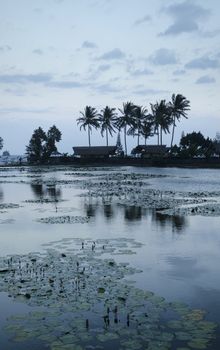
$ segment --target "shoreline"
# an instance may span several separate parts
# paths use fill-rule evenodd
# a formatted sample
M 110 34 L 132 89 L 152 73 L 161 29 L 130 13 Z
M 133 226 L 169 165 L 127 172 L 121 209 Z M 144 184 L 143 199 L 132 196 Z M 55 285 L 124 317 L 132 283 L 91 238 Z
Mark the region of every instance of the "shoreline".
M 29 163 L 13 164 L 0 164 L 0 168 L 11 167 L 19 167 L 19 168 L 29 166 L 33 167 L 56 166 L 71 166 L 76 167 L 85 166 L 89 167 L 94 166 L 126 166 L 149 167 L 166 167 L 189 168 L 196 168 L 201 169 L 205 168 L 216 169 L 220 169 L 220 158 L 200 159 L 202 158 L 192 159 L 188 159 L 166 158 L 161 159 L 155 158 L 151 159 L 137 158 L 133 158 L 127 157 L 125 158 L 105 158 L 107 159 L 99 158 L 85 159 L 75 158 L 59 159 L 59 161 L 54 160 L 50 162 L 46 163 L 33 164 Z

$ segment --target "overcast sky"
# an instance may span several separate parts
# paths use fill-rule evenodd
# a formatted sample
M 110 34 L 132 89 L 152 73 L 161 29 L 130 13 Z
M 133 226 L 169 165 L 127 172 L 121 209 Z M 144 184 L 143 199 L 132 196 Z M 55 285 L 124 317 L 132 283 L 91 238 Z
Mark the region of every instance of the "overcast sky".
M 214 137 L 220 128 L 220 0 L 164 1 L 160 0 L 0 0 L 0 89 L 0 135 L 4 140 L 4 150 L 9 150 L 11 154 L 24 153 L 34 128 L 41 126 L 46 130 L 55 123 L 63 135 L 58 148 L 62 152 L 72 152 L 72 145 L 88 145 L 87 133 L 79 130 L 75 122 L 86 105 L 94 106 L 99 110 L 107 105 L 118 108 L 122 107 L 122 103 L 128 101 L 149 107 L 149 103 L 162 99 L 170 100 L 172 93 L 181 93 L 191 101 L 191 109 L 188 120 L 183 120 L 178 126 L 174 142 L 178 142 L 182 132 L 200 131 L 206 136 Z M 99 134 L 93 132 L 91 140 L 92 145 L 106 144 Z M 130 136 L 130 148 L 137 143 Z M 164 140 L 170 144 L 170 135 Z M 155 143 L 157 138 L 153 138 L 148 142 Z M 110 143 L 115 144 L 116 134 Z

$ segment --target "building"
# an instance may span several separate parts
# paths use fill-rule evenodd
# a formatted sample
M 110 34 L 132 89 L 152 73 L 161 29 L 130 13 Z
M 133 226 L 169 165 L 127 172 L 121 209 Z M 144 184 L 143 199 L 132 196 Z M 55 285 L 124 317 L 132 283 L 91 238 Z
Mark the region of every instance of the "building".
M 168 153 L 169 150 L 170 149 L 165 146 L 167 145 L 139 145 L 133 149 L 131 153 L 134 155 L 144 158 L 157 158 L 166 157 Z
M 73 147 L 74 155 L 74 157 L 83 158 L 108 158 L 112 156 L 115 156 L 116 154 L 117 147 L 115 146 L 93 146 L 87 147 L 83 146 L 81 147 Z
M 9 152 L 5 153 L 4 151 L 2 156 L 0 156 L 0 165 L 17 165 L 26 164 L 27 162 L 27 157 L 24 155 L 10 155 Z

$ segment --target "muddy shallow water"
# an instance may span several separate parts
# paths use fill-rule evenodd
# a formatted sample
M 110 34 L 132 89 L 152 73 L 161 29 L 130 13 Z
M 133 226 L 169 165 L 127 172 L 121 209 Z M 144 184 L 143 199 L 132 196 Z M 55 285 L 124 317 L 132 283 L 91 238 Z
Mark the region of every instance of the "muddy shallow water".
M 110 348 L 111 341 L 115 348 L 126 349 L 155 348 L 168 349 L 219 349 L 220 297 L 220 258 L 219 254 L 220 242 L 220 212 L 219 208 L 220 192 L 220 171 L 214 170 L 163 168 L 90 168 L 53 167 L 49 168 L 0 168 L 0 257 L 4 257 L 0 271 L 0 299 L 1 309 L 0 324 L 1 328 L 0 335 L 1 348 L 6 349 L 60 349 L 72 349 L 74 344 L 76 349 Z M 66 266 L 72 267 L 69 261 L 65 266 L 65 261 L 80 252 L 66 250 L 62 243 L 75 238 L 79 239 L 79 246 L 88 244 L 89 255 L 83 258 L 91 267 L 90 254 L 97 253 L 98 239 L 108 239 L 109 243 L 102 244 L 99 248 L 121 239 L 120 246 L 116 245 L 114 249 L 122 251 L 105 251 L 106 257 L 113 260 L 111 268 L 115 267 L 115 274 L 119 273 L 116 267 L 121 263 L 130 262 L 130 267 L 139 270 L 128 276 L 118 276 L 121 284 L 124 278 L 135 281 L 131 288 L 120 284 L 121 292 L 129 290 L 132 295 L 121 296 L 121 303 L 127 298 L 126 311 L 124 305 L 116 306 L 124 310 L 120 317 L 120 327 L 114 323 L 116 302 L 114 297 L 117 293 L 116 286 L 112 284 L 108 294 L 114 299 L 113 306 L 106 304 L 106 310 L 99 299 L 107 295 L 107 287 L 98 286 L 97 293 L 90 302 L 99 309 L 84 310 L 85 322 L 73 327 L 85 327 L 81 337 L 88 338 L 86 343 L 79 339 L 74 340 L 68 324 L 64 330 L 59 329 L 63 321 L 62 317 L 71 318 L 71 313 L 80 316 L 76 308 L 67 311 L 62 304 L 55 310 L 46 324 L 46 337 L 44 328 L 37 329 L 39 325 L 37 321 L 45 318 L 44 312 L 51 310 L 51 303 L 45 304 L 42 295 L 33 294 L 39 283 L 47 283 L 42 276 L 42 255 L 46 248 L 53 248 L 56 241 L 61 241 L 56 249 L 64 260 L 49 256 L 55 267 L 48 271 L 47 282 L 56 271 L 60 270 L 61 287 L 68 291 L 69 285 L 65 287 Z M 138 329 L 139 338 L 135 332 L 129 343 L 125 341 L 128 318 L 130 330 L 137 330 L 134 321 L 136 316 L 141 327 L 146 324 L 142 309 L 138 309 L 139 301 L 137 295 L 148 298 L 150 294 L 143 296 L 142 292 L 155 294 L 156 298 L 147 300 L 155 312 L 148 314 L 151 335 L 147 333 L 145 328 Z M 181 315 L 175 313 L 175 321 L 183 316 L 185 328 L 184 334 L 178 334 L 178 324 L 173 324 L 173 329 L 163 325 L 163 313 L 166 308 L 167 323 L 173 312 L 181 311 Z M 39 269 L 29 274 L 29 267 L 24 269 L 25 264 L 33 264 L 28 254 L 35 251 Z M 24 315 L 33 326 L 31 330 L 35 337 L 26 337 L 28 332 L 24 330 Z M 95 271 L 96 280 L 89 284 L 90 288 L 108 269 Z M 215 335 L 204 332 L 212 326 L 201 322 L 214 322 Z M 140 244 L 130 249 L 126 242 L 133 239 Z M 41 278 L 32 284 L 34 272 Z M 87 321 L 94 320 L 94 327 L 89 329 Z M 201 323 L 199 330 L 195 328 L 194 321 Z M 148 335 L 148 339 L 139 339 L 143 333 Z M 176 307 L 174 303 L 184 303 L 184 307 Z M 52 300 L 50 294 L 46 294 L 45 300 Z M 131 307 L 131 300 L 136 299 L 137 303 Z M 107 322 L 112 317 L 112 323 L 110 329 Z M 57 333 L 52 333 L 51 328 L 57 328 Z M 85 274 L 90 270 L 86 264 Z M 64 299 L 66 306 L 68 293 Z M 39 304 L 32 302 L 38 298 Z M 149 304 L 142 307 L 149 309 Z M 13 255 L 11 266 L 9 261 Z M 138 287 L 138 292 L 132 289 Z M 72 306 L 73 301 L 68 299 Z

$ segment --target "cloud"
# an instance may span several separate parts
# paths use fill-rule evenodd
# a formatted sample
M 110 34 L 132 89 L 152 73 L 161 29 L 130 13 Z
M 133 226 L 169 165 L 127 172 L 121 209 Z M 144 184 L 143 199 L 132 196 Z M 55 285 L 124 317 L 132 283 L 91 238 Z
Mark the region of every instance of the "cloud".
M 146 69 L 135 69 L 133 70 L 129 70 L 129 73 L 133 76 L 138 76 L 136 77 L 140 76 L 151 75 L 154 73 L 150 70 Z
M 32 113 L 36 113 L 38 114 L 51 112 L 54 109 L 50 108 L 27 108 L 13 107 L 9 107 L 7 108 L 0 108 L 0 113 Z
M 125 58 L 125 56 L 126 56 L 124 52 L 123 52 L 118 48 L 116 48 L 112 50 L 105 53 L 99 57 L 99 59 L 104 60 L 119 60 Z
M 0 74 L 0 83 L 10 84 L 13 83 L 17 84 L 36 83 L 34 84 L 43 83 L 47 83 L 51 81 L 52 80 L 52 76 L 50 74 L 46 73 L 39 73 L 37 74 Z
M 82 45 L 82 48 L 88 49 L 97 48 L 97 45 L 93 42 L 88 41 L 84 41 Z
M 219 60 L 215 59 L 216 58 L 211 58 L 206 55 L 192 60 L 188 62 L 185 66 L 185 68 L 190 69 L 215 69 L 219 68 Z
M 198 80 L 197 78 L 196 84 L 211 84 L 216 82 L 216 79 L 212 77 L 208 76 L 204 76 L 200 77 Z
M 54 88 L 69 89 L 79 88 L 83 86 L 84 86 L 84 84 L 76 81 L 51 81 L 47 83 L 46 82 L 46 86 Z
M 163 48 L 156 50 L 149 58 L 149 60 L 152 64 L 157 65 L 170 65 L 175 64 L 179 61 L 177 59 L 174 51 L 164 48 Z
M 108 71 L 111 67 L 112 66 L 108 64 L 105 64 L 98 66 L 97 71 L 101 72 Z
M 160 94 L 169 93 L 169 91 L 165 90 L 156 89 L 144 88 L 138 88 L 132 92 L 135 94 L 140 95 L 151 95 Z
M 31 52 L 38 55 L 43 55 L 43 51 L 40 49 L 35 49 Z
M 220 35 L 220 29 L 217 29 L 217 30 L 200 32 L 201 37 L 206 38 L 213 38 Z
M 2 45 L 4 46 L 0 46 L 0 53 L 4 53 L 12 50 L 12 48 L 8 45 Z
M 34 10 L 33 10 L 36 14 L 40 14 L 43 13 L 43 9 L 41 8 L 34 8 Z
M 179 70 L 175 70 L 173 73 L 173 75 L 179 76 L 182 75 L 186 74 L 186 71 L 183 69 L 177 69 Z
M 26 89 L 22 87 L 24 86 L 18 86 L 14 87 L 13 85 L 13 88 L 9 88 L 5 89 L 4 90 L 5 93 L 10 94 L 16 96 L 24 96 L 26 93 Z
M 151 16 L 147 15 L 143 17 L 138 19 L 134 22 L 134 26 L 137 26 L 147 22 L 151 21 Z
M 173 19 L 173 23 L 160 35 L 178 35 L 184 33 L 195 32 L 199 30 L 199 25 L 200 21 L 204 21 L 210 15 L 210 11 L 197 4 L 196 4 L 191 1 L 187 0 L 181 3 L 176 3 L 166 7 L 161 10 L 168 14 Z
M 52 75 L 47 73 L 40 73 L 36 74 L 13 74 L 15 75 L 4 74 L 0 75 L 0 83 L 9 84 L 17 84 L 24 85 L 29 83 L 38 84 L 42 84 L 47 87 L 65 89 L 69 89 L 78 88 L 84 86 L 84 84 L 80 82 L 75 81 L 55 80 L 54 79 Z M 8 92 L 12 92 L 10 91 L 8 90 Z
M 102 64 L 98 66 L 96 65 L 91 65 L 88 72 L 86 80 L 89 81 L 94 81 L 98 79 L 102 74 L 110 70 L 111 69 L 111 65 L 109 64 Z
M 105 84 L 95 85 L 94 84 L 93 88 L 100 93 L 105 94 L 112 93 L 116 93 L 121 91 L 122 90 L 117 87 L 112 86 L 110 83 L 103 83 Z

